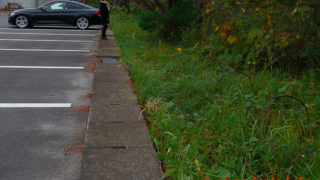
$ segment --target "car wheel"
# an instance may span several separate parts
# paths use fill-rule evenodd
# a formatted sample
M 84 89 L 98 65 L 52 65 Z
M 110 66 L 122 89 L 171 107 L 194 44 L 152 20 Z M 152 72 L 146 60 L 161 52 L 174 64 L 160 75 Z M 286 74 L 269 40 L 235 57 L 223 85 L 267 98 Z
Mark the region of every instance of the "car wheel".
M 26 16 L 22 15 L 20 15 L 16 18 L 15 22 L 16 26 L 20 28 L 27 28 L 29 25 L 29 20 Z
M 88 28 L 90 24 L 88 19 L 85 17 L 81 17 L 77 19 L 76 24 L 78 28 L 83 30 Z

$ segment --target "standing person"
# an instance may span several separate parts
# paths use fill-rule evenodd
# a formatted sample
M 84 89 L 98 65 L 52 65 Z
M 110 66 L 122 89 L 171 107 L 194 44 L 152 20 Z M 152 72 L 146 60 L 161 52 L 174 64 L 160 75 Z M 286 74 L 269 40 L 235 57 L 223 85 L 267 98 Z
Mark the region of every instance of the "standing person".
M 100 11 L 103 28 L 102 29 L 102 34 L 101 39 L 105 40 L 106 38 L 106 31 L 108 27 L 109 19 L 109 15 L 108 4 L 107 0 L 100 0 Z

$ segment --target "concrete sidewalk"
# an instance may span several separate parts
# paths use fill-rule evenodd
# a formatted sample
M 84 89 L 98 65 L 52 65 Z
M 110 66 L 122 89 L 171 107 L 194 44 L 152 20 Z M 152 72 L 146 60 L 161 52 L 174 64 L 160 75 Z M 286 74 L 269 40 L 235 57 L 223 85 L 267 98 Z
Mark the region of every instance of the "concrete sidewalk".
M 150 180 L 157 179 L 161 179 L 161 166 L 153 149 L 146 123 L 141 115 L 141 110 L 137 102 L 137 98 L 128 84 L 130 80 L 128 74 L 119 62 L 112 62 L 112 59 L 108 59 L 108 62 L 97 63 L 94 79 L 93 90 L 96 94 L 92 98 L 87 131 L 86 135 L 82 166 L 81 179 L 85 180 L 124 179 Z M 105 60 L 105 58 L 115 58 L 119 59 L 119 51 L 112 37 L 112 34 L 109 30 L 109 40 L 104 40 L 99 42 L 99 47 L 97 56 Z

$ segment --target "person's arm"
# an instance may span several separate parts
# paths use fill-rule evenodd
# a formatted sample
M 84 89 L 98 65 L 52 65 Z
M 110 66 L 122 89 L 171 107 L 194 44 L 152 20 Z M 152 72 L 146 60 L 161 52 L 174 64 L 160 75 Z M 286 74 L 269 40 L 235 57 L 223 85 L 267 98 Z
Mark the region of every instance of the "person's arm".
M 106 15 L 107 23 L 109 24 L 110 23 L 109 18 L 109 10 L 107 5 L 106 10 Z

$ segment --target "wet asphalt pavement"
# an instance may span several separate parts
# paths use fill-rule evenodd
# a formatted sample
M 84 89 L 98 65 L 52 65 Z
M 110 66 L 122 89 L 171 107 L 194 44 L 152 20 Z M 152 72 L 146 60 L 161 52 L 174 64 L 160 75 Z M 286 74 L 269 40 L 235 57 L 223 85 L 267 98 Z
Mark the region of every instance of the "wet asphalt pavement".
M 0 15 L 0 180 L 63 179 L 70 180 L 79 178 L 82 154 L 75 151 L 66 151 L 68 146 L 77 149 L 83 141 L 88 112 L 79 112 L 74 110 L 91 102 L 83 96 L 91 91 L 93 75 L 83 71 L 92 60 L 87 57 L 95 48 L 94 38 L 99 32 L 94 28 L 83 31 L 72 28 L 41 27 L 29 29 L 19 29 L 7 24 L 7 15 Z M 30 104 L 36 106 L 30 108 Z

